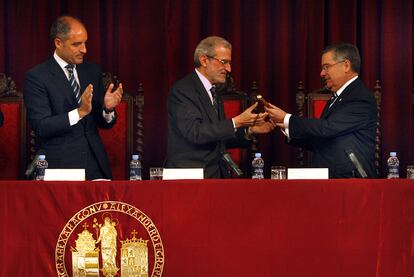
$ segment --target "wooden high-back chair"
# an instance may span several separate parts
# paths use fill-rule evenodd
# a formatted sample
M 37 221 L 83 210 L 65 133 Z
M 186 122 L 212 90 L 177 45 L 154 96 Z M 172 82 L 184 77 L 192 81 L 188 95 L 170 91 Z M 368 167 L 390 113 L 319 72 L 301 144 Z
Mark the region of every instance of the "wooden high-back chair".
M 128 92 L 124 91 L 121 103 L 116 107 L 117 117 L 117 123 L 110 129 L 99 129 L 99 132 L 105 146 L 108 156 L 114 180 L 125 180 L 129 179 L 129 164 L 133 154 L 139 154 L 142 165 L 144 163 L 143 150 L 143 123 L 144 101 L 144 90 L 142 84 L 139 84 L 138 91 L 133 95 L 129 94 Z M 107 88 L 110 83 L 119 83 L 117 77 L 107 72 L 103 73 L 103 79 L 104 87 Z
M 24 174 L 27 162 L 27 140 L 26 113 L 23 100 L 23 96 L 21 92 L 17 91 L 15 83 L 11 78 L 0 72 L 0 109 L 4 116 L 4 120 L 3 125 L 0 129 L 0 166 L 1 170 L 0 179 L 8 179 L 13 180 L 20 179 L 24 179 Z
M 248 107 L 249 101 L 248 95 L 244 92 L 236 89 L 232 77 L 228 74 L 226 82 L 223 86 L 218 88 L 221 92 L 226 118 L 232 118 L 238 115 L 244 111 Z M 228 148 L 227 151 L 233 160 L 244 173 L 242 177 L 246 178 L 250 173 L 251 164 L 250 166 L 251 159 L 250 156 L 251 148 Z M 237 177 L 232 171 L 232 177 L 237 178 L 241 177 Z

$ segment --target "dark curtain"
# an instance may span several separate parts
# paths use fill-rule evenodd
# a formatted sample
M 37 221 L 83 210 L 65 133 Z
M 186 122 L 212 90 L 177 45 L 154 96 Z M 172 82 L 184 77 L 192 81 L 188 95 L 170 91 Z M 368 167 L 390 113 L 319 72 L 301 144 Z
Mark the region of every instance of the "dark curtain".
M 413 144 L 412 88 L 413 84 L 413 4 L 411 0 L 358 0 L 316 0 L 312 1 L 286 0 L 282 1 L 266 0 L 251 1 L 221 0 L 199 1 L 192 0 L 114 1 L 107 0 L 13 1 L 2 0 L 0 4 L 0 71 L 10 75 L 21 90 L 26 70 L 52 56 L 53 44 L 48 38 L 49 27 L 54 19 L 61 14 L 76 15 L 84 21 L 89 34 L 87 59 L 101 64 L 103 70 L 117 74 L 123 82 L 125 90 L 134 95 L 140 81 L 145 89 L 145 166 L 158 166 L 162 164 L 166 152 L 167 132 L 166 100 L 169 87 L 193 69 L 193 51 L 199 41 L 210 34 L 226 37 L 233 45 L 233 75 L 238 88 L 247 91 L 253 80 L 258 82 L 260 92 L 273 103 L 295 114 L 295 93 L 298 81 L 302 80 L 309 91 L 320 87 L 320 52 L 326 45 L 337 42 L 351 42 L 359 47 L 362 58 L 362 79 L 368 87 L 373 88 L 376 79 L 382 80 L 382 149 L 384 162 L 390 151 L 397 151 L 403 169 L 408 164 L 414 163 Z M 294 149 L 284 145 L 284 137 L 278 129 L 271 134 L 261 136 L 259 148 L 263 153 L 267 166 L 274 164 L 294 165 L 295 157 Z

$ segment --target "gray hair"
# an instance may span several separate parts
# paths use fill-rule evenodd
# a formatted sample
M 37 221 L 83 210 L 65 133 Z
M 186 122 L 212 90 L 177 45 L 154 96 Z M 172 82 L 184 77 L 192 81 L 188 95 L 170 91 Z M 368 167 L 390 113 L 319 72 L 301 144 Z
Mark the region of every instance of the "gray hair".
M 70 19 L 77 21 L 84 26 L 84 25 L 80 19 L 76 17 L 70 16 L 61 16 L 55 20 L 52 25 L 50 31 L 50 39 L 53 40 L 56 38 L 58 38 L 62 40 L 66 40 L 69 33 L 71 29 L 70 23 Z
M 216 36 L 211 36 L 202 40 L 197 46 L 194 53 L 194 64 L 196 68 L 200 67 L 201 65 L 199 58 L 203 55 L 214 57 L 216 53 L 215 52 L 215 48 L 219 46 L 223 46 L 225 48 L 232 49 L 232 45 L 226 40 L 223 38 Z
M 340 44 L 335 44 L 328 46 L 322 51 L 322 55 L 328 52 L 333 52 L 334 54 L 334 60 L 338 62 L 340 61 L 349 60 L 351 65 L 351 69 L 355 72 L 359 74 L 360 72 L 361 60 L 359 52 L 357 47 L 351 44 L 347 43 L 338 43 Z

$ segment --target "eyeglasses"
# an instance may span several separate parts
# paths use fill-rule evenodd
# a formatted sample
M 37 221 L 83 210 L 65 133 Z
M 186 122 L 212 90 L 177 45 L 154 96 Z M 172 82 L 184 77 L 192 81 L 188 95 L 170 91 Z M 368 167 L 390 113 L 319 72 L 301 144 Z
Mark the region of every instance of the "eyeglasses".
M 321 67 L 321 71 L 328 71 L 331 67 L 341 63 L 345 62 L 345 60 L 341 61 L 340 61 L 336 63 L 332 64 L 326 64 Z
M 227 64 L 230 65 L 231 65 L 231 61 L 224 59 L 219 59 L 215 57 L 207 55 L 206 54 L 207 58 L 212 59 L 219 61 L 222 65 L 226 66 Z

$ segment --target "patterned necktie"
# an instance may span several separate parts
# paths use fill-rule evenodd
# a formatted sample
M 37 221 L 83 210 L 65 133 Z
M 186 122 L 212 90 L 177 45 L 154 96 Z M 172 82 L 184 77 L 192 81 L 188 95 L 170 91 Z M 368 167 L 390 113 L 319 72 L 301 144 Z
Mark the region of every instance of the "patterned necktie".
M 72 64 L 68 64 L 66 67 L 69 73 L 69 82 L 71 86 L 73 92 L 76 98 L 78 104 L 79 106 L 81 102 L 80 87 L 78 83 L 75 78 L 74 71 L 74 65 Z
M 216 87 L 213 85 L 210 90 L 213 100 L 213 106 L 218 114 L 219 111 L 218 96 L 217 90 L 216 92 Z
M 334 92 L 330 99 L 330 103 L 329 108 L 331 108 L 335 102 L 337 100 L 338 96 L 336 92 Z

